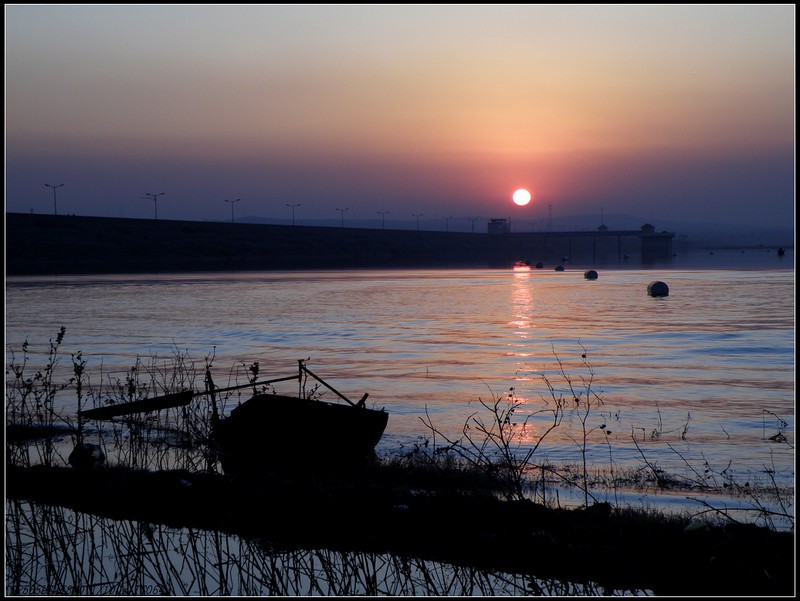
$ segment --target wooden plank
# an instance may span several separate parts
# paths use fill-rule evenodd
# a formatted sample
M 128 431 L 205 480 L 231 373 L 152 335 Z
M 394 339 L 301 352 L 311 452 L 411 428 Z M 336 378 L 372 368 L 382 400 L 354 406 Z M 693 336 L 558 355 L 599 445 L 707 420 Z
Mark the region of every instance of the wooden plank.
M 193 391 L 183 391 L 183 392 L 166 395 L 143 400 L 116 404 L 106 406 L 78 412 L 79 419 L 95 419 L 102 420 L 123 415 L 148 412 L 171 408 L 184 406 L 188 404 L 195 395 Z

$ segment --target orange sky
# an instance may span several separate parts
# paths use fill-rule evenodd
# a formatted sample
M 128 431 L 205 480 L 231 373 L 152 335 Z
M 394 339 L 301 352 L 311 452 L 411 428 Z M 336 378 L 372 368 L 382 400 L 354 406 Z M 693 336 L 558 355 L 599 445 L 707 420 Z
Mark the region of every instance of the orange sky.
M 61 183 L 64 206 L 83 214 L 147 216 L 151 207 L 137 201 L 144 192 L 167 191 L 161 216 L 179 219 L 225 219 L 223 198 L 242 197 L 240 212 L 263 217 L 283 216 L 285 203 L 304 203 L 309 216 L 336 217 L 333 208 L 347 202 L 364 215 L 387 209 L 394 214 L 499 215 L 510 211 L 510 193 L 524 185 L 536 195 L 528 215 L 554 203 L 562 214 L 604 210 L 649 215 L 656 207 L 664 219 L 742 219 L 784 222 L 793 215 L 794 113 L 794 6 L 506 6 L 6 6 L 6 80 L 7 210 L 47 211 L 51 203 L 43 183 Z

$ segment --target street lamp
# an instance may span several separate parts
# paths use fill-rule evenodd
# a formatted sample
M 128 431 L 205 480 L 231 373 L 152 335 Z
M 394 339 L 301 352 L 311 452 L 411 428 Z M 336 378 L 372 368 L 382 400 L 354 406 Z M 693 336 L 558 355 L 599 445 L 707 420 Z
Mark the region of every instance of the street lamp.
M 423 216 L 423 214 L 413 214 L 412 216 L 416 218 L 416 229 L 419 230 L 419 217 Z
M 388 211 L 378 211 L 378 214 L 381 214 L 382 218 L 382 229 L 385 229 L 385 215 L 391 213 Z
M 453 217 L 451 216 L 448 216 L 444 217 L 446 224 L 446 232 L 449 232 L 449 220 Z
M 479 218 L 477 217 L 470 217 L 472 218 L 468 218 L 471 222 L 471 232 L 474 233 L 475 231 L 475 221 Z
M 56 190 L 59 186 L 60 187 L 64 186 L 63 182 L 62 184 L 55 185 L 47 184 L 43 184 L 47 187 L 49 187 L 53 188 L 54 200 L 54 215 L 57 215 L 57 207 Z
M 344 225 L 344 219 L 343 221 L 344 212 L 349 210 L 349 208 L 342 209 L 338 208 L 335 209 L 338 211 L 340 211 L 341 215 L 341 226 L 343 229 Z
M 286 206 L 291 207 L 292 215 L 292 224 L 294 227 L 295 223 L 295 208 L 301 206 L 298 202 L 298 204 L 288 204 L 287 202 Z
M 231 207 L 231 222 L 233 225 L 234 221 L 234 203 L 238 202 L 242 199 L 229 200 L 225 199 L 224 202 L 229 203 L 230 203 Z
M 152 200 L 154 201 L 155 215 L 155 220 L 159 219 L 158 218 L 157 213 L 157 197 L 166 194 L 162 192 L 163 193 L 155 193 L 157 194 L 149 193 L 145 193 L 145 196 L 149 198 L 146 199 Z

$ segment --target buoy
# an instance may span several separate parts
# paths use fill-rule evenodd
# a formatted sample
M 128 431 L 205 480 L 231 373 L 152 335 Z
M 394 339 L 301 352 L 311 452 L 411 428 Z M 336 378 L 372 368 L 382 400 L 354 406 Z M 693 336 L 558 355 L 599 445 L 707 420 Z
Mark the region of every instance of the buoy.
M 540 261 L 536 263 L 535 267 L 539 269 L 543 268 L 543 262 Z
M 584 274 L 584 278 L 588 280 L 596 280 L 598 277 L 598 273 L 594 270 L 587 270 Z
M 555 267 L 555 271 L 559 271 L 560 272 L 564 271 L 564 267 L 561 265 L 557 265 L 559 266 Z
M 669 296 L 669 288 L 665 282 L 659 281 L 652 281 L 648 286 L 647 290 L 649 295 L 655 297 Z

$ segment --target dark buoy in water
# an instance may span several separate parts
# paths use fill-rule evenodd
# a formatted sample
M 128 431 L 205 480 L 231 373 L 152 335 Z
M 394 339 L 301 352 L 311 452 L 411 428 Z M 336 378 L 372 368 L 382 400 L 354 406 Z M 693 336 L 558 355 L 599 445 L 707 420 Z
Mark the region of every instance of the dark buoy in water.
M 781 246 L 777 251 L 777 256 L 783 257 L 785 255 L 785 251 Z
M 555 267 L 555 271 L 562 272 L 564 271 L 564 267 L 561 265 L 557 265 L 559 266 Z
M 587 270 L 584 274 L 584 278 L 588 280 L 596 280 L 598 277 L 598 273 L 594 270 Z
M 669 296 L 669 288 L 665 282 L 659 281 L 652 281 L 648 286 L 647 290 L 649 295 L 655 297 Z
M 540 261 L 536 263 L 535 267 L 539 269 L 543 268 L 543 262 Z

